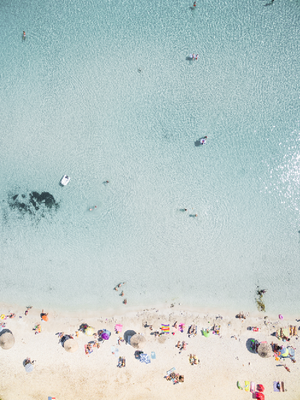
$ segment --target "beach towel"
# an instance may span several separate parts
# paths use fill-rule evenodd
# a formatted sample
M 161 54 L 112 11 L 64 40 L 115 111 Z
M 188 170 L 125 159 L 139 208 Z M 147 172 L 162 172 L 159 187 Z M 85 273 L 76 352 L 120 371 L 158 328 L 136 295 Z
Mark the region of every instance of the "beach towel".
M 152 359 L 156 359 L 156 355 L 154 351 L 151 352 L 151 357 Z
M 251 381 L 250 384 L 250 392 L 253 393 L 255 392 L 255 383 Z
M 49 396 L 48 395 L 48 400 L 55 400 L 57 398 Z
M 214 325 L 213 330 L 213 334 L 220 335 L 220 325 Z
M 210 336 L 210 332 L 209 329 L 205 329 L 205 331 L 203 328 L 202 332 L 203 336 L 208 337 Z
M 178 325 L 178 330 L 183 333 L 185 325 L 186 324 L 182 323 Z
M 174 367 L 172 368 L 166 372 L 167 377 L 169 375 L 177 369 Z
M 165 333 L 169 334 L 170 332 L 170 325 L 168 324 L 161 324 L 161 328 L 160 329 Z
M 243 390 L 242 386 L 240 385 L 239 381 L 237 381 L 237 385 L 238 389 Z
M 280 386 L 280 382 L 276 381 L 274 381 L 273 384 L 273 388 L 274 392 L 280 392 L 280 388 L 279 390 Z
M 151 363 L 151 361 L 149 355 L 148 355 L 144 353 L 140 355 L 140 362 L 145 362 L 147 364 Z
M 248 392 L 250 391 L 250 381 L 245 381 L 245 391 Z
M 117 333 L 121 333 L 122 331 L 122 327 L 124 326 L 120 324 L 116 324 L 115 327 L 115 329 Z

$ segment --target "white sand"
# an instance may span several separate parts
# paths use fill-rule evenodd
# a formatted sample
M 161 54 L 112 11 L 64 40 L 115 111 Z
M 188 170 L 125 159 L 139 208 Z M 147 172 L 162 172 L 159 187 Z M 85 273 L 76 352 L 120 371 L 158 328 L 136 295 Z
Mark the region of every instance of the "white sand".
M 216 320 L 216 314 L 206 315 L 181 311 L 175 308 L 146 310 L 138 312 L 129 312 L 121 316 L 107 319 L 99 316 L 82 318 L 66 315 L 59 315 L 54 312 L 49 312 L 49 322 L 40 321 L 40 310 L 30 309 L 28 316 L 24 316 L 24 309 L 12 309 L 2 306 L 0 313 L 16 312 L 16 318 L 6 320 L 6 327 L 13 332 L 17 343 L 9 350 L 0 350 L 0 366 L 1 370 L 0 389 L 0 400 L 42 400 L 52 396 L 59 400 L 80 399 L 84 400 L 109 399 L 164 399 L 178 396 L 182 399 L 194 398 L 210 400 L 223 399 L 251 399 L 253 394 L 237 389 L 237 381 L 243 384 L 245 380 L 253 381 L 264 385 L 266 399 L 284 399 L 295 400 L 300 398 L 300 384 L 298 363 L 293 364 L 289 358 L 285 361 L 292 373 L 279 366 L 273 357 L 264 359 L 248 351 L 246 344 L 247 338 L 255 338 L 261 341 L 283 343 L 270 335 L 278 326 L 297 325 L 295 320 L 274 321 L 265 326 L 263 316 L 248 316 L 245 321 L 229 316 Z M 123 324 L 123 333 L 127 330 L 131 329 L 144 334 L 147 340 L 145 352 L 155 351 L 157 358 L 147 365 L 134 358 L 135 348 L 122 342 L 119 348 L 119 356 L 126 356 L 126 368 L 117 368 L 117 357 L 111 353 L 111 345 L 117 345 L 118 336 L 114 331 L 114 326 L 117 322 Z M 78 338 L 79 348 L 76 353 L 67 353 L 58 342 L 57 331 L 73 335 L 83 321 L 97 330 L 107 328 L 113 335 L 89 356 L 85 354 L 83 345 L 94 339 L 81 333 Z M 184 333 L 177 332 L 173 335 L 162 335 L 167 339 L 162 343 L 151 334 L 150 328 L 144 328 L 144 322 L 152 323 L 155 331 L 163 322 L 172 324 L 176 321 L 186 323 Z M 184 383 L 175 385 L 164 378 L 166 371 L 173 367 L 186 378 Z M 212 327 L 214 322 L 221 324 L 221 336 L 210 335 L 209 339 L 201 335 L 201 328 Z M 36 361 L 34 372 L 27 374 L 22 363 L 27 356 Z M 287 391 L 283 393 L 273 393 L 273 384 L 275 380 L 284 381 Z M 190 338 L 187 335 L 187 328 L 192 322 L 198 326 L 198 336 Z M 175 346 L 178 340 L 184 340 L 188 343 L 186 351 L 180 352 Z M 198 366 L 190 366 L 189 353 L 198 355 L 200 362 Z M 32 328 L 40 322 L 42 326 L 42 332 L 36 336 Z M 262 330 L 256 333 L 247 330 L 247 326 L 258 326 Z M 294 336 L 288 344 L 297 348 L 298 341 Z M 234 334 L 238 339 L 231 338 Z

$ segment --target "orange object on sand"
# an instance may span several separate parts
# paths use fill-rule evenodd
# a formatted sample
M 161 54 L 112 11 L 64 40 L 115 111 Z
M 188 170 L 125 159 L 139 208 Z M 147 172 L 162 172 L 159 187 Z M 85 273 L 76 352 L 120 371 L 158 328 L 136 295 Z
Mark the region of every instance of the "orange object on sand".
M 47 314 L 43 314 L 41 318 L 45 321 L 48 321 L 48 317 Z

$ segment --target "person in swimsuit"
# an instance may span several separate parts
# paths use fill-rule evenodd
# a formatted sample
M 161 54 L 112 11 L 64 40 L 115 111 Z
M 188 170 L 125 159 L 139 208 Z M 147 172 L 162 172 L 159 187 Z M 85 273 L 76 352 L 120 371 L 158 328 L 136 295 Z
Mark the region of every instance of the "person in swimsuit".
M 23 31 L 22 38 L 22 40 L 25 40 L 26 39 L 26 35 L 25 31 Z

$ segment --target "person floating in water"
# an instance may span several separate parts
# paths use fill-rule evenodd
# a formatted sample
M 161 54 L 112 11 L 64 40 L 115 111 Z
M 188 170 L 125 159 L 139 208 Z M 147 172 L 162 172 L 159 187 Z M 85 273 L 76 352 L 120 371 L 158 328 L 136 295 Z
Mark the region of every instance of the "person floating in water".
M 257 295 L 260 296 L 261 296 L 267 292 L 267 290 L 265 289 L 261 290 L 257 290 Z
M 26 33 L 27 32 L 23 31 L 22 38 L 22 40 L 25 40 L 26 38 Z
M 200 144 L 202 145 L 206 144 L 206 142 L 207 136 L 204 136 L 204 137 L 200 139 Z
M 196 7 L 196 0 L 193 5 L 193 7 Z M 274 1 L 275 0 L 273 0 L 273 1 Z
M 198 53 L 195 58 L 197 61 L 198 59 L 198 55 L 199 57 Z

